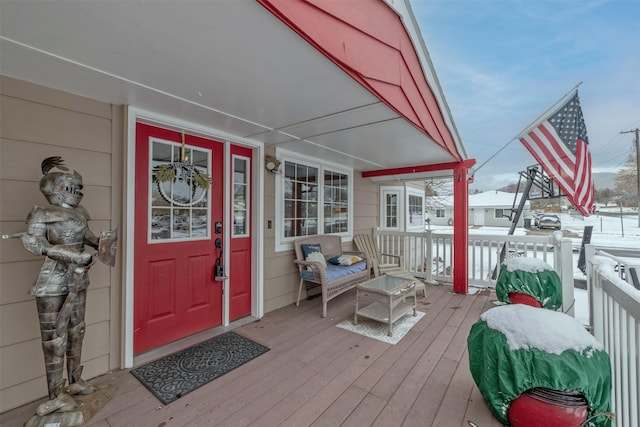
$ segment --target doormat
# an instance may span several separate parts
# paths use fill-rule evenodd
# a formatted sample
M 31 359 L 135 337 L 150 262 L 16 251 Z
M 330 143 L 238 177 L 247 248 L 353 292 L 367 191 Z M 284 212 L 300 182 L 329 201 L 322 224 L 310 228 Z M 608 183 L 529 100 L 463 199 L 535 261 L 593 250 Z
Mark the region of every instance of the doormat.
M 268 351 L 268 348 L 233 332 L 227 332 L 199 344 L 132 370 L 131 373 L 152 393 L 164 404 L 168 404 Z
M 410 312 L 392 324 L 392 336 L 388 337 L 388 324 L 359 316 L 357 325 L 353 325 L 353 317 L 339 323 L 335 326 L 370 338 L 371 338 L 394 345 L 400 341 L 406 334 L 426 313 L 417 311 L 415 316 Z

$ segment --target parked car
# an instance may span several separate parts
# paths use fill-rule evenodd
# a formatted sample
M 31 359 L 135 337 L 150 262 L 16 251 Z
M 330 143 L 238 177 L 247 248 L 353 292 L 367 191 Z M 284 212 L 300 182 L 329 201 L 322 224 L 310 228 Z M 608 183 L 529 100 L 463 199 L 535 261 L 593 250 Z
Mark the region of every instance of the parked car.
M 538 229 L 550 229 L 561 230 L 561 219 L 556 215 L 552 215 L 548 214 L 540 217 L 538 221 Z
M 539 225 L 539 221 L 541 217 L 547 215 L 546 213 L 542 212 L 535 212 L 533 216 L 533 224 L 534 226 L 538 226 Z

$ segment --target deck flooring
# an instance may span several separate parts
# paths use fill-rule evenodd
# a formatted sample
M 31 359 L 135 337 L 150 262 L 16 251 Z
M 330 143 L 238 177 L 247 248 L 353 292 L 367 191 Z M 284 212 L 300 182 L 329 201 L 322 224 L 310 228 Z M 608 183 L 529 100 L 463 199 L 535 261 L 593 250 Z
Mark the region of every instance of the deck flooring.
M 96 384 L 109 382 L 117 387 L 117 395 L 85 425 L 100 427 L 130 426 L 143 427 L 198 426 L 291 426 L 355 426 L 442 426 L 489 427 L 502 425 L 491 413 L 476 387 L 469 372 L 466 339 L 471 326 L 485 310 L 493 306 L 496 294 L 484 291 L 471 295 L 453 294 L 450 286 L 427 286 L 427 298 L 418 298 L 418 309 L 427 314 L 394 346 L 335 327 L 337 323 L 353 316 L 355 291 L 350 291 L 329 302 L 327 318 L 322 319 L 320 299 L 305 301 L 298 307 L 291 305 L 269 313 L 261 319 L 235 328 L 236 332 L 269 347 L 270 351 L 164 407 L 128 370 L 118 370 L 91 380 Z M 0 426 L 20 426 L 34 414 L 39 400 L 0 415 Z

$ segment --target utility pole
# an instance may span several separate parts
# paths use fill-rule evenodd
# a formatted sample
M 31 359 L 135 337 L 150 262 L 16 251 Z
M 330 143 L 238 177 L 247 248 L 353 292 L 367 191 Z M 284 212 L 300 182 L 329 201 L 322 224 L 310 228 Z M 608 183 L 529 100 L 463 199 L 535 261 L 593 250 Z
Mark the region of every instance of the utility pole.
M 636 128 L 635 130 L 625 131 L 619 132 L 622 134 L 631 133 L 635 133 L 635 140 L 636 162 L 637 187 L 637 199 L 638 203 L 637 207 L 638 217 L 638 227 L 640 227 L 640 129 Z

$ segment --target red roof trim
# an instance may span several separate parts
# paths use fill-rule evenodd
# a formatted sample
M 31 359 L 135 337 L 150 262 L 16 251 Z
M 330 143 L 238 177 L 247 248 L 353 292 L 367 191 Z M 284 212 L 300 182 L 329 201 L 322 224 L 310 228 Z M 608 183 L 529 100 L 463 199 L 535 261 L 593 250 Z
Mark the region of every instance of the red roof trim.
M 386 169 L 367 171 L 362 171 L 362 178 L 370 178 L 383 176 L 398 175 L 413 174 L 427 172 L 431 172 L 447 170 L 452 170 L 461 167 L 468 169 L 472 167 L 476 163 L 476 159 L 468 159 L 461 162 L 453 162 L 427 165 L 411 166 L 399 168 Z
M 457 159 L 462 159 L 434 95 L 427 81 L 418 56 L 409 36 L 399 16 L 382 0 L 337 1 L 307 0 L 256 0 L 262 5 L 387 105 Z

